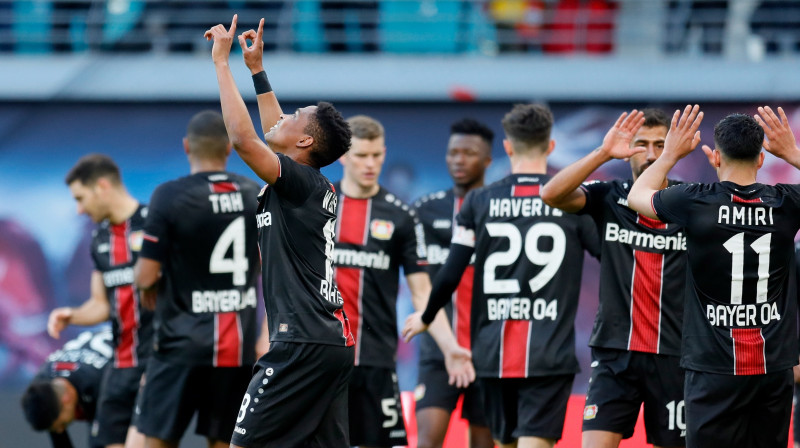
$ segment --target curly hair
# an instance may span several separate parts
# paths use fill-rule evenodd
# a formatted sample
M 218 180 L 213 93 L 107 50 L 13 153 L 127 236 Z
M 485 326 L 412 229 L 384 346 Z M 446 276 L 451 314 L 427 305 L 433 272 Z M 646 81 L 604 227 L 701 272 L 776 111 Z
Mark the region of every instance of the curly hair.
M 491 147 L 494 136 L 494 132 L 486 125 L 476 120 L 469 118 L 464 118 L 452 124 L 450 130 L 450 134 L 477 135 L 487 143 Z
M 310 164 L 318 169 L 331 164 L 350 149 L 351 133 L 349 125 L 331 103 L 325 102 L 319 102 L 315 113 L 303 131 L 314 138 L 314 146 L 310 154 Z

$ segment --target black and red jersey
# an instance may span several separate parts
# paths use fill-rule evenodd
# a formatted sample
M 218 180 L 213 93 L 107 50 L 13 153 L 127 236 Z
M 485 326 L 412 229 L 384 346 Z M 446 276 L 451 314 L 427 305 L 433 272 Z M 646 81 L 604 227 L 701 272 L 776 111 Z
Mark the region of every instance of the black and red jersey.
M 579 214 L 589 214 L 596 224 L 601 240 L 601 264 L 599 306 L 589 344 L 590 346 L 678 356 L 681 352 L 681 330 L 685 293 L 686 259 L 686 238 L 682 225 L 668 224 L 642 216 L 628 207 L 627 198 L 633 180 L 615 180 L 606 182 L 590 182 L 582 186 L 586 197 L 586 204 Z M 676 185 L 673 180 L 668 185 Z
M 398 340 L 396 305 L 399 286 L 399 272 L 401 266 L 407 275 L 424 270 L 425 258 L 424 237 L 412 210 L 398 198 L 381 187 L 376 195 L 361 200 L 345 196 L 337 182 L 338 202 L 338 224 L 336 230 L 335 248 L 336 282 L 343 298 L 355 341 L 355 364 L 395 369 Z
M 349 323 L 343 309 L 344 303 L 337 287 L 334 271 L 334 239 L 337 226 L 337 197 L 334 187 L 318 169 L 298 163 L 283 154 L 277 154 L 280 165 L 280 176 L 274 184 L 265 187 L 260 194 L 256 219 L 259 230 L 259 245 L 262 257 L 262 280 L 271 341 L 310 343 L 340 346 L 352 346 L 354 342 Z
M 456 217 L 465 198 L 455 196 L 453 189 L 435 192 L 419 199 L 414 205 L 414 210 L 424 230 L 427 259 L 427 269 L 432 279 L 445 262 L 449 253 L 449 248 L 456 223 Z M 444 309 L 459 345 L 466 348 L 471 347 L 470 326 L 472 303 L 472 290 L 474 274 L 474 265 L 470 264 L 466 269 L 458 286 Z M 425 332 L 420 335 L 420 362 L 433 360 L 443 361 L 443 354 L 434 340 L 429 333 Z
M 156 309 L 158 324 L 155 345 L 156 356 L 166 361 L 183 364 L 229 367 L 253 364 L 257 326 L 256 320 L 257 304 L 256 285 L 259 263 L 256 241 L 256 224 L 254 218 L 259 185 L 245 177 L 225 172 L 201 172 L 162 184 L 153 192 L 146 226 L 141 256 L 162 263 L 162 277 Z
M 475 264 L 472 314 L 472 350 L 476 355 L 473 359 L 477 374 L 482 377 L 514 378 L 568 374 L 579 371 L 575 350 L 574 320 L 578 304 L 584 249 L 596 255 L 599 249 L 595 227 L 588 218 L 568 214 L 548 206 L 539 197 L 539 189 L 550 177 L 538 174 L 513 174 L 486 187 L 469 192 L 457 217 L 458 226 L 451 243 L 474 247 Z
M 764 185 L 758 183 L 742 186 L 729 181 L 709 184 L 690 184 L 674 186 L 655 194 L 652 199 L 653 209 L 662 221 L 678 223 L 686 228 L 689 269 L 683 340 L 682 366 L 687 369 L 719 374 L 750 375 L 771 373 L 790 368 L 797 364 L 797 292 L 795 258 L 793 247 L 794 237 L 800 227 L 800 185 Z
M 35 376 L 34 380 L 48 380 L 56 378 L 63 378 L 70 382 L 76 389 L 77 395 L 76 419 L 90 421 L 94 419 L 103 374 L 114 354 L 115 349 L 112 344 L 113 338 L 112 332 L 106 329 L 97 331 L 84 331 L 75 338 L 65 343 L 62 348 L 50 354 Z
M 148 208 L 140 204 L 136 211 L 124 222 L 115 225 L 105 219 L 92 234 L 91 253 L 95 270 L 101 273 L 111 309 L 111 319 L 114 336 L 114 367 L 125 368 L 140 366 L 152 352 L 153 326 L 153 312 L 142 307 L 138 291 L 134 284 L 133 268 L 142 247 L 144 223 L 148 213 Z

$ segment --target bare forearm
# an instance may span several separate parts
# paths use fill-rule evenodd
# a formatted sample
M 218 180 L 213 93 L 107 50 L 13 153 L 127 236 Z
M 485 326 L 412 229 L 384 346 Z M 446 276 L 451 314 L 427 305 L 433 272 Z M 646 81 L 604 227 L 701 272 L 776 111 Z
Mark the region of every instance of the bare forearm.
M 657 219 L 651 205 L 651 199 L 654 193 L 658 191 L 667 179 L 667 175 L 672 168 L 677 163 L 677 159 L 667 156 L 667 154 L 662 154 L 650 167 L 643 171 L 634 183 L 628 195 L 628 203 L 630 208 L 648 217 Z
M 110 311 L 110 306 L 107 302 L 93 298 L 90 298 L 80 306 L 72 309 L 72 315 L 69 323 L 74 325 L 87 326 L 99 324 L 109 319 Z
M 596 170 L 602 165 L 612 159 L 599 148 L 560 171 L 543 187 L 541 194 L 542 200 L 549 205 L 570 212 L 576 212 L 582 209 L 585 204 L 585 195 L 580 189 L 581 184 Z
M 263 134 L 265 135 L 269 132 L 270 128 L 278 122 L 282 113 L 283 113 L 276 96 L 273 91 L 263 94 L 257 95 L 257 100 L 260 118 Z
M 444 310 L 439 310 L 434 320 L 428 327 L 428 331 L 442 351 L 446 352 L 457 345 L 453 332 Z M 412 295 L 412 302 L 416 311 L 424 311 L 427 305 L 428 297 L 431 293 L 429 288 L 426 294 L 421 291 Z
M 216 70 L 220 91 L 220 99 L 223 117 L 232 145 L 244 162 L 261 178 L 270 184 L 276 181 L 278 172 L 277 161 L 274 154 L 261 140 L 256 133 L 246 106 L 236 85 L 229 67 L 227 63 L 215 63 Z

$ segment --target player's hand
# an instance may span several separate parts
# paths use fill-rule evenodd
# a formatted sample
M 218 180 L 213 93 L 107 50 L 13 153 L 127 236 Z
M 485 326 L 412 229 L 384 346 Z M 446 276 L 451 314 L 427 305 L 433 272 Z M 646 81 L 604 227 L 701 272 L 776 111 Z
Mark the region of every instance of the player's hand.
M 662 156 L 669 157 L 676 161 L 684 157 L 693 151 L 700 142 L 700 136 L 699 127 L 704 115 L 699 109 L 699 105 L 687 105 L 682 113 L 676 109 L 671 122 L 671 126 L 666 136 Z
M 61 307 L 53 310 L 50 314 L 48 319 L 47 328 L 48 334 L 55 339 L 60 339 L 60 334 L 70 323 L 73 313 L 72 308 L 66 307 Z
M 407 318 L 403 329 L 401 334 L 405 342 L 409 342 L 414 336 L 427 330 L 428 327 L 429 326 L 422 322 L 421 315 L 422 317 L 422 312 L 421 311 L 410 314 Z
M 785 160 L 797 154 L 798 150 L 795 138 L 789 124 L 789 121 L 782 108 L 778 107 L 779 116 L 768 106 L 758 107 L 758 113 L 754 117 L 759 124 L 764 130 L 766 138 L 763 143 L 763 147 L 772 154 Z
M 643 124 L 645 120 L 643 112 L 634 110 L 629 113 L 626 112 L 622 113 L 612 128 L 610 128 L 603 140 L 601 148 L 608 156 L 617 159 L 626 159 L 637 153 L 644 152 L 647 150 L 642 147 L 631 148 L 630 144 L 633 138 Z
M 235 34 L 238 15 L 234 14 L 229 31 L 225 29 L 224 25 L 219 24 L 211 28 L 204 33 L 204 37 L 208 40 L 213 40 L 214 41 L 212 49 L 212 60 L 216 63 L 227 63 L 229 59 L 233 38 Z
M 456 348 L 445 353 L 445 366 L 449 376 L 449 384 L 461 388 L 467 388 L 475 379 L 476 375 L 472 359 L 470 350 L 456 345 Z
M 264 18 L 261 18 L 257 31 L 251 29 L 239 35 L 238 40 L 243 53 L 244 62 L 251 72 L 252 75 L 263 71 L 263 32 Z M 249 46 L 247 42 L 249 40 L 252 42 Z
M 153 287 L 145 290 L 139 290 L 140 302 L 143 307 L 151 311 L 155 310 L 158 292 L 157 288 Z

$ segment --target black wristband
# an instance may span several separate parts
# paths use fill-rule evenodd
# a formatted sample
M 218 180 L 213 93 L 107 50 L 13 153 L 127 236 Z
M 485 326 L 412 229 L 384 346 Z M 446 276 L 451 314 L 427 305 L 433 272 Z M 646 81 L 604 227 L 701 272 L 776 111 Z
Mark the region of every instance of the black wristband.
M 272 92 L 272 89 L 268 79 L 265 70 L 260 72 L 252 75 L 253 84 L 255 89 L 256 95 Z

